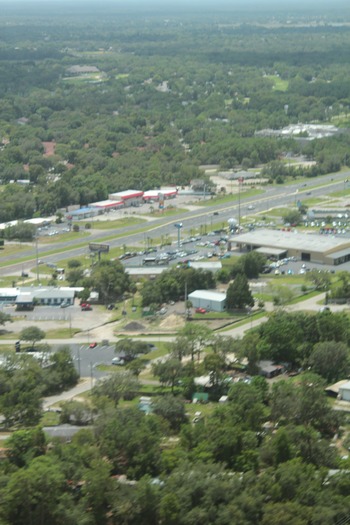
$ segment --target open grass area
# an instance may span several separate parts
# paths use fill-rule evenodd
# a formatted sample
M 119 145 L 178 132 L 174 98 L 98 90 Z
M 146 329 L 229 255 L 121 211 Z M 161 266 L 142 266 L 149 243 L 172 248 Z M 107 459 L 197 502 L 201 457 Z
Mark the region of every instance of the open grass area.
M 128 217 L 130 216 L 121 219 L 111 220 L 95 220 L 85 221 L 78 224 L 82 229 L 85 228 L 86 224 L 90 224 L 92 229 L 96 230 L 100 230 L 119 229 L 124 228 L 135 225 L 145 223 L 147 220 L 137 217 Z
M 282 217 L 287 214 L 290 210 L 290 208 L 288 207 L 282 207 L 278 208 L 273 208 L 263 212 L 265 216 L 266 215 L 274 217 Z
M 284 80 L 279 77 L 280 76 L 274 75 L 266 75 L 265 79 L 266 78 L 267 78 L 273 82 L 273 90 L 278 91 L 283 91 L 283 92 L 287 91 L 289 84 L 288 80 Z
M 208 198 L 200 201 L 195 204 L 201 206 L 210 206 L 223 204 L 227 204 L 233 202 L 238 202 L 238 193 L 233 194 L 228 194 L 221 196 L 208 196 Z M 265 191 L 256 189 L 247 189 L 249 190 L 244 190 L 240 192 L 241 199 L 256 196 L 261 194 Z
M 76 334 L 80 333 L 81 331 L 80 329 L 72 327 L 73 328 L 65 327 L 61 327 L 63 328 L 58 328 L 46 331 L 45 333 L 47 339 L 67 339 L 72 337 Z M 67 325 L 68 321 L 64 323 Z
M 40 237 L 39 245 L 46 244 L 56 244 L 64 242 L 68 242 L 74 240 L 79 240 L 90 236 L 92 234 L 87 230 L 81 230 L 78 232 L 73 232 L 75 231 L 63 233 L 59 235 L 55 236 L 48 236 Z
M 55 426 L 59 424 L 60 416 L 60 414 L 54 411 L 45 411 L 42 416 L 42 417 L 40 421 L 40 425 L 44 427 Z
M 163 210 L 156 209 L 152 212 L 143 214 L 141 215 L 146 215 L 150 217 L 159 219 L 161 218 L 179 214 L 184 213 L 185 213 L 189 210 L 185 208 L 179 208 L 173 207 L 171 208 L 166 208 Z

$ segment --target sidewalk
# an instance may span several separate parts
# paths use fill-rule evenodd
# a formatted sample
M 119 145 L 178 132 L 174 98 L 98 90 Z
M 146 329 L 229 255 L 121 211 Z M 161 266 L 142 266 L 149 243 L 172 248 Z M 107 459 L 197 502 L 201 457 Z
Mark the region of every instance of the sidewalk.
M 94 386 L 95 382 L 95 379 L 87 378 L 81 378 L 79 384 L 73 388 L 67 391 L 65 391 L 58 395 L 50 396 L 43 398 L 43 410 L 48 410 L 52 406 L 60 402 L 69 401 L 91 389 L 91 386 Z

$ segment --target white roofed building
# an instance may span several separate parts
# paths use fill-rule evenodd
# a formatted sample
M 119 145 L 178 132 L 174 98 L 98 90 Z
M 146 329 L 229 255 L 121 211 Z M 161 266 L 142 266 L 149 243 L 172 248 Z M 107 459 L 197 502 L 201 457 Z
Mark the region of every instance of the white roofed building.
M 116 193 L 110 194 L 109 197 L 110 200 L 122 201 L 125 207 L 132 206 L 138 206 L 142 205 L 144 192 L 143 191 L 135 190 L 125 190 L 127 191 L 123 191 Z
M 196 290 L 188 295 L 188 300 L 190 300 L 194 308 L 203 308 L 209 311 L 221 312 L 225 311 L 226 307 L 226 294 L 218 292 L 205 290 Z

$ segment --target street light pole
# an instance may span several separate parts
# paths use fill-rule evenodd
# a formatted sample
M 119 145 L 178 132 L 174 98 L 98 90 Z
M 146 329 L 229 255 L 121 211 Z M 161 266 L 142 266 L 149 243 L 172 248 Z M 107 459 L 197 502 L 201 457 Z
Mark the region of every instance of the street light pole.
M 36 251 L 36 270 L 37 284 L 39 284 L 39 269 L 38 252 L 38 232 L 37 230 L 35 235 Z
M 178 249 L 180 249 L 180 231 L 183 225 L 181 224 L 183 223 L 175 223 L 174 227 L 175 226 L 177 228 L 178 232 Z

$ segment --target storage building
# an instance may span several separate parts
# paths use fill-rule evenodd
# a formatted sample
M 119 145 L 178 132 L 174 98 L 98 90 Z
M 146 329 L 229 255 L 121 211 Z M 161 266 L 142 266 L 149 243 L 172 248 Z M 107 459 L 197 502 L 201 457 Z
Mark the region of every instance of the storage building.
M 226 294 L 212 291 L 204 290 L 196 290 L 188 295 L 188 298 L 191 302 L 194 308 L 198 308 L 199 307 L 204 308 L 209 311 L 221 312 L 226 309 Z

